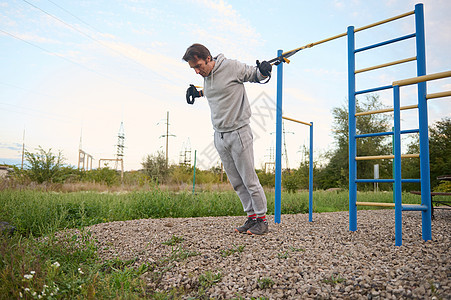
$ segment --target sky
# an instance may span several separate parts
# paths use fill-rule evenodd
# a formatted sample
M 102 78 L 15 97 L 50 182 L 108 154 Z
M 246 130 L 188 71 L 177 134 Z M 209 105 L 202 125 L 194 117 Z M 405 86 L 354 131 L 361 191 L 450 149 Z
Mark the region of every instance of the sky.
M 0 163 L 20 164 L 23 143 L 27 151 L 34 153 L 39 146 L 54 153 L 61 151 L 69 165 L 77 166 L 79 148 L 94 157 L 93 167 L 98 167 L 100 158 L 116 158 L 119 130 L 122 122 L 125 136 L 124 161 L 125 170 L 137 170 L 146 156 L 166 151 L 166 124 L 169 111 L 169 163 L 179 163 L 182 154 L 191 149 L 192 162 L 196 151 L 197 166 L 206 169 L 219 164 L 219 158 L 215 152 L 209 106 L 206 99 L 198 98 L 193 106 L 186 103 L 185 92 L 190 83 L 201 87 L 204 80 L 181 59 L 187 47 L 196 42 L 206 45 L 214 56 L 220 53 L 250 65 L 274 58 L 279 50 L 287 51 L 346 32 L 348 26 L 360 27 L 414 10 L 415 3 L 424 3 L 426 42 L 426 69 L 428 74 L 451 70 L 451 1 L 445 0 L 360 0 L 274 1 L 138 0 L 0 0 Z M 344 37 L 299 52 L 290 58 L 291 62 L 283 65 L 283 115 L 314 124 L 314 155 L 316 160 L 335 147 L 332 108 L 347 106 L 347 41 Z M 253 114 L 251 123 L 254 133 L 255 166 L 259 168 L 274 159 L 276 83 L 277 72 L 274 68 L 272 79 L 268 84 L 245 83 Z M 357 69 L 415 56 L 414 38 L 406 41 L 356 54 Z M 408 17 L 356 33 L 356 48 L 409 34 L 414 32 L 414 16 Z M 285 145 L 284 167 L 297 168 L 309 143 L 309 126 L 285 121 Z M 415 62 L 357 74 L 357 90 L 390 84 L 394 81 L 416 76 Z M 429 101 L 429 125 L 451 114 L 450 97 Z M 428 92 L 451 91 L 451 78 L 428 82 Z M 402 112 L 402 129 L 418 128 L 416 111 Z M 416 88 L 405 87 L 401 93 L 401 105 L 416 104 Z M 378 96 L 385 105 L 391 108 L 392 92 L 380 92 Z

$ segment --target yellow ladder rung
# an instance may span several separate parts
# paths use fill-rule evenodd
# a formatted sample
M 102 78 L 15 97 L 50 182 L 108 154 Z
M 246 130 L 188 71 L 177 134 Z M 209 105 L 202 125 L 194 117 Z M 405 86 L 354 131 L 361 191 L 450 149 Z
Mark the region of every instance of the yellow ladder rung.
M 426 95 L 426 99 L 431 99 L 445 97 L 451 96 L 451 91 L 444 91 L 446 92 L 441 92 L 429 94 Z
M 356 70 L 355 69 L 355 74 L 368 71 L 377 69 L 390 66 L 408 62 L 413 61 L 417 59 L 416 57 L 412 57 L 410 58 L 404 59 L 391 62 L 378 65 L 362 69 Z
M 380 113 L 391 112 L 395 110 L 392 108 L 386 108 L 388 109 L 383 109 L 371 111 L 363 112 L 356 113 L 355 116 L 360 116 L 374 114 Z M 419 107 L 417 106 L 419 105 L 410 105 L 406 106 L 400 107 L 400 110 L 414 109 Z
M 356 205 L 365 206 L 373 206 L 390 207 L 395 207 L 395 204 L 393 203 L 386 203 L 370 202 L 356 202 Z
M 370 202 L 356 202 L 356 205 L 363 206 L 373 206 L 390 207 L 395 207 L 395 204 L 393 203 L 388 203 Z M 403 206 L 414 205 L 418 205 L 416 204 L 402 204 Z
M 356 160 L 368 160 L 387 159 L 394 159 L 394 155 L 381 155 L 377 156 L 363 156 L 355 157 Z M 405 154 L 401 155 L 401 158 L 418 158 L 419 156 L 419 154 Z

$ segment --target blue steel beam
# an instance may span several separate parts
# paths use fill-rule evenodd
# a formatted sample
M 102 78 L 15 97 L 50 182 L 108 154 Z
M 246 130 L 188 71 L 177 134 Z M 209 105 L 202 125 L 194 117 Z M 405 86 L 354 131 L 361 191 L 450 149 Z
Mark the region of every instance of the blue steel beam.
M 422 205 L 403 205 L 402 207 L 402 211 L 421 211 L 423 212 L 428 210 L 428 206 Z
M 394 86 L 393 90 L 394 94 L 393 100 L 394 102 L 394 163 L 394 189 L 395 211 L 395 246 L 402 246 L 402 200 L 401 167 L 401 145 L 400 122 L 400 93 L 399 86 Z
M 420 142 L 420 164 L 421 186 L 421 203 L 429 208 L 428 210 L 422 212 L 422 236 L 424 241 L 431 240 L 431 197 L 429 155 L 428 122 L 427 100 L 426 97 L 427 92 L 426 87 L 426 82 L 420 82 L 418 85 L 418 108 L 419 120 Z M 426 75 L 426 64 L 425 43 L 424 20 L 423 4 L 415 4 L 415 11 L 416 42 L 417 54 L 417 76 L 421 76 Z
M 309 222 L 312 222 L 313 201 L 313 122 L 310 122 L 311 126 L 310 127 L 310 152 L 309 159 L 310 157 L 309 164 Z
M 388 132 L 373 133 L 367 134 L 362 134 L 354 136 L 357 138 L 364 138 L 368 137 L 381 136 L 392 135 L 394 134 L 393 131 L 390 131 Z M 419 129 L 411 129 L 409 130 L 401 130 L 401 134 L 419 133 Z
M 397 42 L 415 37 L 417 35 L 414 33 L 408 35 L 393 39 L 382 42 L 357 49 L 354 52 L 356 53 L 367 50 L 382 46 Z
M 375 183 L 373 182 L 382 183 L 392 183 L 396 180 L 392 179 L 356 179 L 355 182 L 358 183 Z M 402 179 L 401 182 L 404 183 L 419 183 L 422 181 L 419 179 Z
M 355 181 L 357 177 L 357 166 L 355 158 L 356 156 L 356 141 L 355 137 L 356 133 L 356 119 L 355 115 L 356 111 L 356 102 L 355 98 L 356 94 L 355 89 L 355 44 L 354 27 L 350 25 L 347 29 L 348 59 L 348 105 L 349 133 L 349 231 L 357 231 L 357 208 L 356 204 L 357 192 L 357 186 Z
M 283 63 L 280 63 L 277 67 L 277 100 L 276 123 L 276 155 L 275 182 L 275 206 L 274 215 L 275 223 L 281 223 L 281 192 L 282 170 L 282 162 L 281 158 L 282 154 L 282 98 L 283 76 Z M 277 57 L 281 56 L 283 52 L 282 50 L 278 50 Z
M 391 85 L 386 85 L 388 86 L 384 86 L 368 89 L 366 90 L 356 91 L 355 94 L 356 95 L 367 93 L 383 90 L 390 89 L 394 86 Z

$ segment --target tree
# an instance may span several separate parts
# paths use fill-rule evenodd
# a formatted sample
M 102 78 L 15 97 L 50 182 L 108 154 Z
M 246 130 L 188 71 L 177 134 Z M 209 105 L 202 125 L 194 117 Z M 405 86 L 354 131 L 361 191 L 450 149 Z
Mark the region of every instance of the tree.
M 334 117 L 333 133 L 336 147 L 333 151 L 329 153 L 329 162 L 318 177 L 322 188 L 341 187 L 348 187 L 349 162 L 348 151 L 349 129 L 348 122 L 348 108 L 346 104 L 341 106 L 333 108 L 332 113 Z M 391 140 L 383 136 L 363 138 L 357 139 L 357 156 L 370 156 L 387 154 L 391 154 Z M 390 130 L 389 116 L 382 114 L 371 114 L 357 117 L 356 126 L 357 134 L 385 132 Z M 391 176 L 391 161 L 385 160 L 379 161 L 358 161 L 357 166 L 357 174 L 358 178 L 373 178 L 374 163 L 380 164 L 380 176 Z M 356 112 L 360 112 L 376 110 L 384 108 L 379 98 L 379 95 L 369 95 L 365 97 L 365 101 L 356 100 Z M 373 185 L 365 185 L 368 188 Z M 359 187 L 365 186 L 360 183 Z
M 167 168 L 165 155 L 162 151 L 158 151 L 156 155 L 149 155 L 143 160 L 142 164 L 144 171 L 150 178 L 158 183 L 162 183 L 166 182 L 169 176 L 169 169 Z
M 438 185 L 437 177 L 443 175 L 451 175 L 451 117 L 447 117 L 439 121 L 429 128 L 430 134 L 429 141 L 430 157 L 431 179 L 431 183 L 434 187 Z
M 443 175 L 451 175 L 451 117 L 446 117 L 429 126 L 429 144 L 430 166 L 430 170 L 431 188 L 433 189 L 437 187 L 439 183 L 436 177 Z M 418 159 L 403 159 L 402 170 L 403 178 L 420 178 L 420 165 Z M 419 138 L 417 134 L 408 147 L 408 153 L 419 153 Z M 407 190 L 418 189 L 420 185 L 406 184 L 402 187 Z
M 59 183 L 63 182 L 70 173 L 65 171 L 67 170 L 64 167 L 64 158 L 60 150 L 57 154 L 53 154 L 50 148 L 48 151 L 44 150 L 40 145 L 36 153 L 25 151 L 26 163 L 27 161 L 26 169 L 24 172 L 25 176 L 29 178 L 32 181 L 39 183 L 49 182 L 50 183 Z

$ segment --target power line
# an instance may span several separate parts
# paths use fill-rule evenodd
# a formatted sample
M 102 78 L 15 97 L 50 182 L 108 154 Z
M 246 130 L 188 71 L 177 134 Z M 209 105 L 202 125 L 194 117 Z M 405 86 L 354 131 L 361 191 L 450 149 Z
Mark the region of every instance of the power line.
M 49 53 L 47 54 L 55 55 L 71 63 L 90 71 L 96 73 L 96 74 L 109 79 L 113 79 L 107 76 L 89 68 L 83 65 L 69 59 L 65 57 L 60 54 L 53 52 L 38 45 L 32 43 L 22 38 L 10 33 L 0 29 L 0 32 L 4 32 L 3 33 L 12 37 L 28 44 L 43 51 Z
M 101 73 L 93 69 L 86 67 L 86 66 L 74 61 L 69 59 L 65 57 L 60 54 L 56 53 L 37 45 L 15 35 L 0 29 L 0 32 L 4 32 L 3 33 L 12 37 L 28 44 L 45 52 L 46 52 L 51 55 L 54 55 L 64 60 L 80 67 L 98 75 L 102 77 L 113 81 L 118 83 L 123 86 L 134 89 L 139 92 L 147 96 L 153 96 L 148 93 L 144 91 L 139 89 L 133 88 L 123 83 L 122 81 Z
M 138 61 L 128 56 L 127 56 L 102 42 L 101 41 L 82 31 L 68 23 L 51 14 L 26 0 L 21 0 L 26 3 L 45 14 L 64 24 L 65 25 L 81 34 L 99 44 L 104 47 L 125 58 L 149 70 L 155 75 L 160 78 L 162 77 L 161 75 L 149 68 L 145 65 Z M 164 79 L 169 81 L 172 82 L 168 77 L 163 76 Z M 62 9 L 66 12 L 68 10 Z M 61 7 L 57 5 L 57 6 L 61 8 Z M 73 15 L 72 13 L 69 14 Z M 78 16 L 77 19 L 79 19 Z
M 50 2 L 54 5 L 56 6 L 67 13 L 81 22 L 86 25 L 98 32 L 100 32 L 101 31 L 97 29 L 80 18 L 73 14 L 69 11 L 56 3 L 54 1 L 48 0 Z
M 22 90 L 26 92 L 31 93 L 38 95 L 45 96 L 45 97 L 57 99 L 58 97 L 34 91 L 35 90 L 32 90 L 21 87 L 11 84 L 3 82 L 0 82 L 0 84 L 10 87 L 11 87 Z

